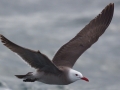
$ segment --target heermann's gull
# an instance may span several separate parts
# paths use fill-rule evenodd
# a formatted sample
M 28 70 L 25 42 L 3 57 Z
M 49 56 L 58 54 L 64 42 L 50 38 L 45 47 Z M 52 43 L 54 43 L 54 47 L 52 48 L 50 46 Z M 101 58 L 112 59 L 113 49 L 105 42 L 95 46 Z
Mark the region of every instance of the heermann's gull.
M 96 42 L 100 36 L 104 33 L 106 29 L 109 25 L 113 16 L 114 9 L 114 5 L 115 4 L 111 3 L 109 5 L 105 7 L 101 13 L 96 17 L 87 25 L 71 40 L 60 48 L 54 57 L 52 61 L 46 56 L 39 51 L 34 51 L 20 46 L 12 42 L 6 38 L 2 35 L 0 35 L 1 40 L 3 44 L 11 50 L 16 53 L 20 56 L 28 63 L 37 70 L 36 71 L 35 73 L 30 72 L 25 75 L 14 75 L 17 77 L 21 79 L 23 79 L 24 82 L 30 82 L 39 81 L 47 84 L 51 84 L 66 85 L 78 80 L 81 80 L 90 81 L 79 72 L 73 69 L 72 68 L 76 61 L 83 52 L 87 50 L 90 46 Z

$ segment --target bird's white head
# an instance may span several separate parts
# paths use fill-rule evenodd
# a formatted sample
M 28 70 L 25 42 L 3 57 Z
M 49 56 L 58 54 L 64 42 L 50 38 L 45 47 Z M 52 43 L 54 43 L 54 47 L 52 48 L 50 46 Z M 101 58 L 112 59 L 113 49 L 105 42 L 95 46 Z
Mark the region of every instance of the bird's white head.
M 79 80 L 84 80 L 88 82 L 90 81 L 79 72 L 75 70 L 71 69 L 69 71 L 69 78 L 71 82 L 73 82 Z

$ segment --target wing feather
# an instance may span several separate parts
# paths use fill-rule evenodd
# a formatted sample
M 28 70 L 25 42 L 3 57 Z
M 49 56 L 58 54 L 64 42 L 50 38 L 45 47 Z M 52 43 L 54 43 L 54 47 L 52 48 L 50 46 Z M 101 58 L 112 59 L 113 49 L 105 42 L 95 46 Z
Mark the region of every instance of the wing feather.
M 111 3 L 105 7 L 100 14 L 91 21 L 90 22 L 90 23 L 83 28 L 76 36 L 67 43 L 61 47 L 55 55 L 53 59 L 53 63 L 55 63 L 55 65 L 60 66 L 65 66 L 70 67 L 72 68 L 77 59 L 81 56 L 80 55 L 90 47 L 91 47 L 92 43 L 93 45 L 105 31 L 106 29 L 109 25 L 112 19 L 114 11 L 114 4 Z
M 6 38 L 2 35 L 0 35 L 1 42 L 7 47 L 11 50 L 16 53 L 20 56 L 23 57 L 21 58 L 27 62 L 27 63 L 31 65 L 31 67 L 35 67 L 34 68 L 42 70 L 42 71 L 56 74 L 60 72 L 60 70 L 50 61 L 48 57 L 43 54 L 39 51 L 35 51 L 25 48 L 22 47 L 12 42 Z

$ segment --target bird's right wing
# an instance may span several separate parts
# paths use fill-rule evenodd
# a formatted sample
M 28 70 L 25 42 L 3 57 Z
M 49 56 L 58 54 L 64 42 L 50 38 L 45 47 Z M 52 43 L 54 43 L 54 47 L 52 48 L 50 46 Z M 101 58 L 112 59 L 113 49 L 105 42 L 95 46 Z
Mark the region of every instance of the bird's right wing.
M 53 59 L 53 63 L 54 61 L 55 65 L 60 66 L 65 66 L 70 67 L 72 68 L 77 59 L 81 56 L 80 55 L 90 47 L 91 47 L 92 43 L 93 45 L 105 31 L 106 29 L 109 25 L 112 19 L 114 11 L 114 4 L 111 3 L 105 7 L 99 15 L 92 20 L 91 20 L 89 24 L 84 27 L 74 38 L 60 48 L 56 54 Z
M 6 38 L 2 35 L 0 35 L 1 42 L 7 47 L 11 50 L 16 53 L 20 56 L 23 58 L 21 59 L 23 59 L 33 67 L 37 69 L 39 69 L 45 72 L 47 72 L 57 74 L 60 72 L 61 72 L 49 59 L 49 58 L 40 52 L 39 51 L 35 51 L 25 48 L 22 47 L 12 42 Z

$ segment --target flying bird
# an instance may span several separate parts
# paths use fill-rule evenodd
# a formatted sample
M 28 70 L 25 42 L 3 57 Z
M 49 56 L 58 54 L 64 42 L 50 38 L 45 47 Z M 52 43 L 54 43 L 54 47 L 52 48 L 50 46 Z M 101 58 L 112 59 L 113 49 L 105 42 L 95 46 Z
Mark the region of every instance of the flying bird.
M 14 75 L 25 82 L 32 82 L 39 81 L 48 84 L 66 85 L 74 82 L 78 80 L 84 80 L 88 82 L 89 80 L 80 72 L 73 69 L 72 68 L 74 65 L 77 59 L 89 48 L 94 44 L 105 31 L 109 25 L 112 19 L 114 11 L 114 3 L 111 3 L 105 7 L 99 15 L 89 22 L 75 37 L 65 44 L 59 49 L 51 61 L 46 55 L 42 54 L 39 50 L 37 51 L 31 50 L 20 46 L 12 42 L 2 35 L 0 33 L 0 39 L 3 44 L 11 50 L 17 54 L 32 67 L 36 69 L 36 72 L 28 72 L 27 74 L 23 75 Z

